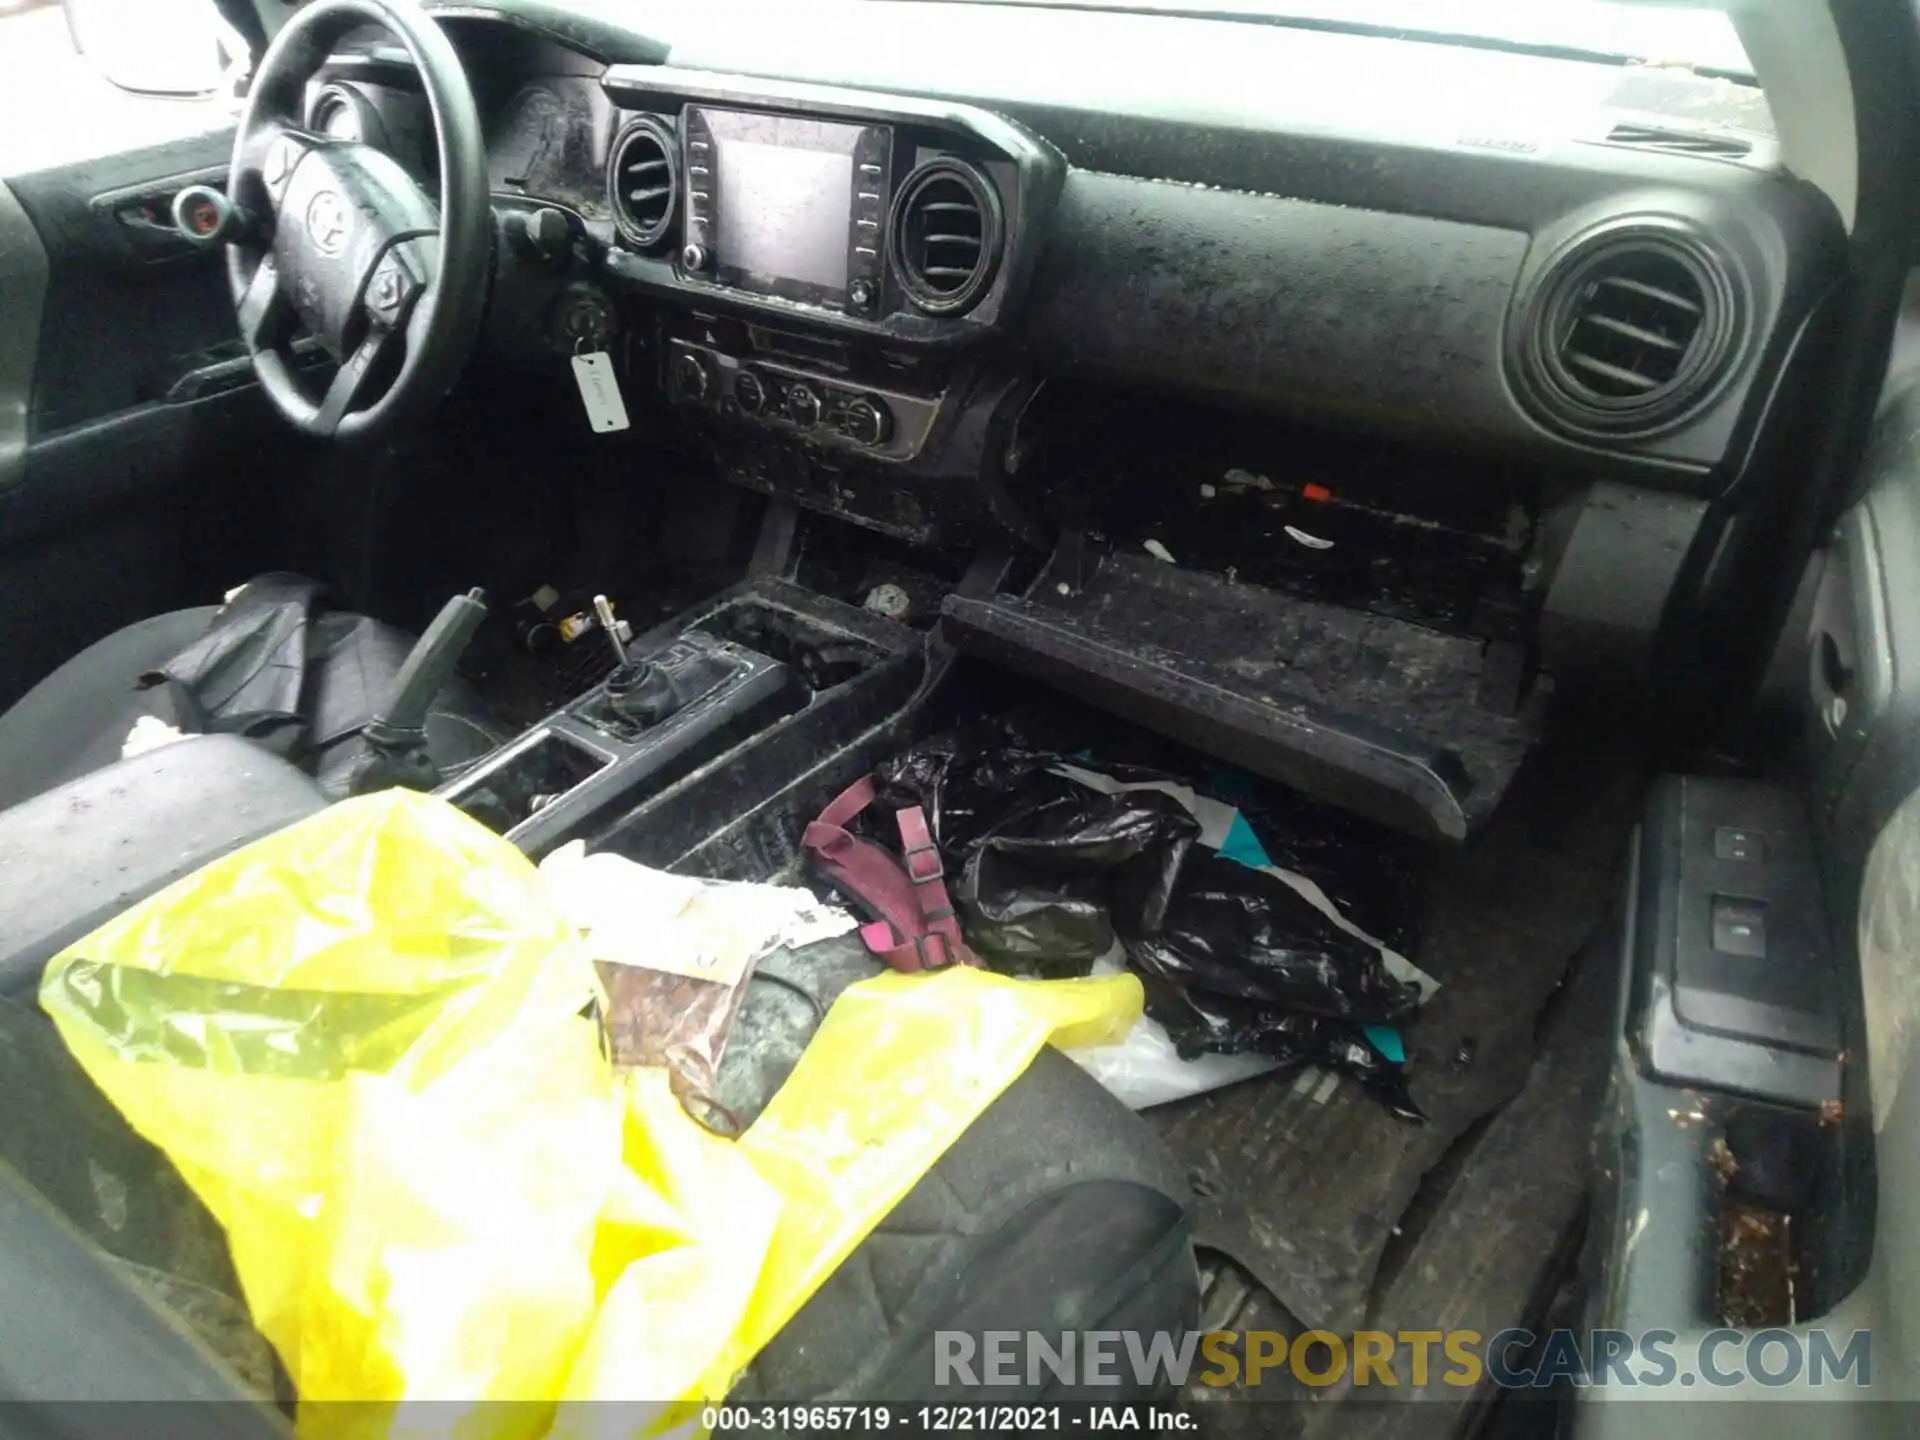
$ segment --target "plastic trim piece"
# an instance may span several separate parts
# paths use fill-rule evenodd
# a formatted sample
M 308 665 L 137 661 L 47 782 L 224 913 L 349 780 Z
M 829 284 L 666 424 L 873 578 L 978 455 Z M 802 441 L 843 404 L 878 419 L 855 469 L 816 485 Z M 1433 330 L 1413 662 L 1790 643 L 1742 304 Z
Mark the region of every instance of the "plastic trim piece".
M 1649 696 L 1653 653 L 1671 595 L 1708 513 L 1707 501 L 1601 481 L 1591 486 L 1549 584 L 1539 627 L 1540 660 L 1559 686 L 1622 703 Z
M 613 250 L 607 256 L 608 272 L 619 280 L 661 294 L 756 314 L 783 316 L 820 328 L 921 345 L 957 344 L 991 335 L 1023 302 L 1035 270 L 1048 222 L 1064 180 L 1067 165 L 1057 149 L 1024 127 L 996 113 L 963 104 L 820 85 L 653 65 L 615 65 L 607 70 L 601 84 L 614 104 L 626 110 L 658 112 L 687 102 L 925 128 L 965 138 L 1014 163 L 1012 194 L 1000 194 L 1005 239 L 999 271 L 964 315 L 897 312 L 879 319 L 860 319 L 823 306 L 749 292 L 695 275 L 674 264 Z
M 21 480 L 31 433 L 32 396 L 41 320 L 48 283 L 48 260 L 37 230 L 5 182 L 0 180 L 0 492 Z
M 1655 786 L 1636 844 L 1628 957 L 1636 992 L 1626 1029 L 1651 1078 L 1812 1109 L 1841 1097 L 1841 1031 L 1835 996 L 1838 989 L 1809 824 L 1796 795 L 1763 782 L 1667 776 Z M 1714 933 L 1715 903 L 1728 899 L 1765 908 L 1764 956 L 1734 953 Z M 1721 844 L 1724 831 L 1746 836 L 1750 848 Z
M 1920 722 L 1920 675 L 1914 672 L 1913 657 L 1920 654 L 1920 389 L 1908 383 L 1888 397 L 1860 468 L 1873 487 L 1837 524 L 1814 600 L 1807 659 L 1805 740 L 1825 842 L 1843 866 L 1858 867 L 1897 808 L 1920 782 L 1920 756 L 1910 740 Z
M 1530 704 L 1517 716 L 1497 715 L 1477 705 L 1485 662 L 1482 642 L 1440 634 L 1408 622 L 1281 594 L 1156 562 L 1116 554 L 1088 562 L 1068 542 L 1024 597 L 948 595 L 942 606 L 943 632 L 958 648 L 1042 680 L 1161 732 L 1423 839 L 1464 841 L 1491 815 L 1536 737 L 1538 709 Z
M 1853 86 L 1846 54 L 1829 7 L 1818 0 L 1743 0 L 1728 7 L 1738 36 L 1764 92 L 1775 123 L 1784 168 L 1818 186 L 1833 203 L 1847 231 L 1853 230 L 1859 189 L 1858 152 Z

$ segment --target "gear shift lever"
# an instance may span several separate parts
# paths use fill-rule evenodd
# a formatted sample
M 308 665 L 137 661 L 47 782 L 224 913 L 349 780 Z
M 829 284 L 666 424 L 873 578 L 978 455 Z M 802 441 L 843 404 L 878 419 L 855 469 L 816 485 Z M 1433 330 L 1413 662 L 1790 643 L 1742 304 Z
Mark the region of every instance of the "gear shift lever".
M 629 664 L 629 656 L 620 635 L 620 625 L 614 613 L 611 603 L 605 595 L 595 595 L 593 602 L 594 611 L 613 651 L 618 665 L 623 666 Z
M 610 709 L 627 721 L 642 728 L 658 724 L 681 708 L 688 699 L 677 680 L 698 681 L 692 674 L 682 677 L 669 665 L 658 664 L 648 657 L 634 658 L 619 638 L 618 622 L 606 596 L 600 595 L 594 597 L 594 610 L 619 662 L 603 684 Z

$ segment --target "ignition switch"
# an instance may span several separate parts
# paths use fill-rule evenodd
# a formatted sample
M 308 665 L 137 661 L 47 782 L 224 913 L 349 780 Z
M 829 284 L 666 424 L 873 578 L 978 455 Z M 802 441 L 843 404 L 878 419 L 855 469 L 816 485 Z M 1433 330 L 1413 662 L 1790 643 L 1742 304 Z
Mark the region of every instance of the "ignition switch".
M 618 330 L 618 321 L 611 303 L 601 291 L 589 285 L 574 285 L 563 292 L 554 309 L 553 335 L 556 347 L 569 354 L 606 349 Z

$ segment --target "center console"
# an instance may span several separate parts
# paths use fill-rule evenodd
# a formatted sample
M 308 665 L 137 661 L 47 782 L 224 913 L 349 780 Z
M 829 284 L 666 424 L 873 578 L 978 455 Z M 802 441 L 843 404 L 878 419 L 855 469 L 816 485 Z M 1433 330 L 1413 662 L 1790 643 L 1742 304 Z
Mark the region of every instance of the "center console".
M 806 698 L 785 664 L 703 633 L 692 630 L 626 658 L 604 681 L 440 792 L 445 798 L 530 851 L 550 848 L 639 785 L 664 783 L 800 707 Z
M 769 772 L 850 726 L 858 728 L 871 707 L 897 703 L 918 678 L 919 634 L 770 576 L 744 582 L 623 647 L 619 664 L 601 681 L 435 792 L 537 857 L 575 837 L 598 843 L 664 798 L 719 774 L 735 791 L 761 751 L 782 757 Z

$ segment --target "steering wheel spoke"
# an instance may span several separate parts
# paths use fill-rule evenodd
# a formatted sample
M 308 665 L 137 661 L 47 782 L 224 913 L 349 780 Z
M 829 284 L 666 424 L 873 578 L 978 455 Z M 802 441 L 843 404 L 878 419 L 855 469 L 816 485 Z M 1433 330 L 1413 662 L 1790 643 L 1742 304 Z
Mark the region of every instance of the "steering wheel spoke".
M 289 121 L 276 117 L 263 117 L 236 141 L 236 156 L 230 170 L 228 191 L 237 201 L 262 214 L 276 215 L 293 171 L 314 143 L 314 138 L 296 129 Z
M 272 252 L 263 254 L 238 303 L 238 319 L 241 337 L 251 352 L 273 349 L 287 337 L 293 309 L 280 288 L 278 267 Z
M 404 345 L 399 332 L 373 327 L 344 361 L 328 386 L 316 414 L 315 429 L 323 437 L 332 437 L 346 416 L 358 408 L 370 377 L 390 350 Z

